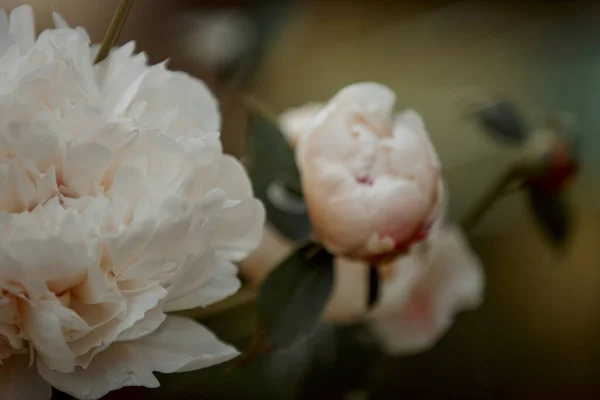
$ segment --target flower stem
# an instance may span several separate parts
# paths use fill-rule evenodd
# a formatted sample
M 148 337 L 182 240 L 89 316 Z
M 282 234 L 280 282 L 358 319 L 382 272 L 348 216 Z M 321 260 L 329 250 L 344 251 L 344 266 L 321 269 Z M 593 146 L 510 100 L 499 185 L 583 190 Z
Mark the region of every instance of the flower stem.
M 380 278 L 378 269 L 376 265 L 370 265 L 368 269 L 368 277 L 369 287 L 367 303 L 367 309 L 371 309 L 375 305 L 379 298 L 380 294 Z
M 508 193 L 512 193 L 513 191 L 508 190 L 511 184 L 517 180 L 521 180 L 526 175 L 527 171 L 521 164 L 517 164 L 505 172 L 497 182 L 484 195 L 470 212 L 466 215 L 461 224 L 464 230 L 468 232 L 472 230 L 482 218 L 491 208 L 495 203 L 495 202 Z
M 121 0 L 121 1 L 115 13 L 104 38 L 98 53 L 93 63 L 98 63 L 105 59 L 114 45 L 123 27 L 133 3 L 133 0 Z

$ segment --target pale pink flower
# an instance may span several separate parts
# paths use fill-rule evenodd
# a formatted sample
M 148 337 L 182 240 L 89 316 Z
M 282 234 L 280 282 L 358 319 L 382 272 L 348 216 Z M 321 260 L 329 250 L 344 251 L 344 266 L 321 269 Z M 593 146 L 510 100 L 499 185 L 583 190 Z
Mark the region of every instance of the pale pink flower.
M 413 244 L 426 237 L 431 226 L 436 220 L 443 197 L 439 162 L 421 118 L 415 111 L 409 110 L 393 116 L 395 94 L 387 87 L 373 83 L 361 83 L 348 86 L 339 92 L 310 119 L 300 135 L 296 154 L 301 176 L 304 196 L 315 233 L 329 251 L 337 255 L 375 260 L 380 256 L 404 252 Z
M 339 257 L 335 261 L 335 285 L 333 294 L 325 311 L 324 319 L 340 323 L 366 321 L 378 339 L 383 349 L 390 354 L 406 354 L 423 350 L 433 345 L 450 327 L 454 319 L 454 315 L 461 311 L 478 307 L 482 300 L 484 278 L 480 261 L 470 248 L 467 242 L 458 228 L 450 226 L 443 228 L 421 243 L 413 247 L 409 253 L 394 260 L 391 266 L 391 275 L 386 279 L 382 279 L 379 298 L 372 310 L 367 310 L 367 264 Z
M 59 15 L 54 16 L 58 29 L 47 30 L 35 39 L 32 8 L 25 6 L 15 9 L 9 17 L 0 12 L 0 256 L 0 393 L 3 398 L 30 400 L 49 399 L 51 385 L 80 399 L 96 399 L 113 390 L 132 385 L 155 387 L 160 384 L 152 372 L 180 372 L 206 367 L 234 358 L 238 353 L 197 323 L 183 317 L 167 316 L 166 312 L 206 306 L 235 293 L 240 285 L 233 262 L 241 259 L 259 243 L 264 217 L 262 205 L 253 197 L 250 182 L 239 162 L 222 154 L 218 133 L 220 120 L 217 103 L 203 83 L 183 73 L 169 72 L 164 65 L 147 66 L 145 54 L 132 55 L 133 43 L 115 49 L 100 65 L 92 65 L 94 55 L 84 28 L 69 29 Z

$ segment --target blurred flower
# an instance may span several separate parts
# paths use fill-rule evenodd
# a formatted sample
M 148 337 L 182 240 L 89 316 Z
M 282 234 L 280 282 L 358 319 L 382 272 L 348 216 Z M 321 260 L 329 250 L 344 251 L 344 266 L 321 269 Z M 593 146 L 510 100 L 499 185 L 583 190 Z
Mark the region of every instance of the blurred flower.
M 527 164 L 535 169 L 528 180 L 527 184 L 547 194 L 559 193 L 568 187 L 572 182 L 576 176 L 579 170 L 579 163 L 576 156 L 574 144 L 554 130 L 550 129 L 542 129 L 533 133 L 524 148 L 524 160 Z
M 240 60 L 251 48 L 257 38 L 256 28 L 249 17 L 237 10 L 227 10 L 207 13 L 199 16 L 187 14 L 177 18 L 176 23 L 179 24 L 183 23 L 191 26 L 189 30 L 185 35 L 182 43 L 185 54 L 192 57 L 202 64 L 214 69 L 220 69 L 229 67 Z
M 381 281 L 380 298 L 371 311 L 367 310 L 367 264 L 343 258 L 337 258 L 335 264 L 335 285 L 332 297 L 325 311 L 325 319 L 337 322 L 354 322 L 364 320 L 369 324 L 385 351 L 391 354 L 404 354 L 426 349 L 435 343 L 451 326 L 454 315 L 463 310 L 475 308 L 481 303 L 484 279 L 479 260 L 469 247 L 458 227 L 445 227 L 411 250 L 407 255 L 398 257 L 391 262 L 391 275 Z
M 181 317 L 165 316 L 165 312 L 206 306 L 234 293 L 240 286 L 233 261 L 241 259 L 259 243 L 264 215 L 262 206 L 253 196 L 248 178 L 238 161 L 222 154 L 218 133 L 220 123 L 217 103 L 203 83 L 182 73 L 168 71 L 163 64 L 149 67 L 144 54 L 132 55 L 133 42 L 115 50 L 100 65 L 92 65 L 93 55 L 85 29 L 69 29 L 59 15 L 54 16 L 57 29 L 44 31 L 35 39 L 32 9 L 25 5 L 0 18 L 0 247 L 0 392 L 12 399 L 48 399 L 51 385 L 80 399 L 95 399 L 124 386 L 158 387 L 153 371 L 168 373 L 202 368 L 234 358 L 237 352 L 194 321 Z
M 288 131 L 301 131 L 296 154 L 305 198 L 314 230 L 327 249 L 333 254 L 375 260 L 380 256 L 403 253 L 413 244 L 424 239 L 437 216 L 443 195 L 438 159 L 421 118 L 414 110 L 405 111 L 391 118 L 396 96 L 388 87 L 373 83 L 361 83 L 348 86 L 336 94 L 330 102 L 311 118 L 306 118 L 308 124 L 304 129 L 299 126 Z

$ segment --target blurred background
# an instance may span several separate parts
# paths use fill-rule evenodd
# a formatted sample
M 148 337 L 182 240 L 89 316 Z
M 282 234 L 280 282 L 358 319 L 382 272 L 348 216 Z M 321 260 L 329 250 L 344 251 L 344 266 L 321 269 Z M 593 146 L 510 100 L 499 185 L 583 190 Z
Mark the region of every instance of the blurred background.
M 301 384 L 275 383 L 262 363 L 227 375 L 217 368 L 195 374 L 161 377 L 163 388 L 156 390 L 131 389 L 108 397 L 223 399 L 236 398 L 290 398 L 295 395 L 334 399 L 398 398 L 405 396 L 414 399 L 479 398 L 520 399 L 600 398 L 600 151 L 600 5 L 592 1 L 475 1 L 259 0 L 137 0 L 118 43 L 136 40 L 138 50 L 147 52 L 152 64 L 170 58 L 169 67 L 186 71 L 205 80 L 221 100 L 224 150 L 241 158 L 247 151 L 249 122 L 238 96 L 249 93 L 276 113 L 312 101 L 326 101 L 343 86 L 360 81 L 378 81 L 391 87 L 398 94 L 397 108 L 414 108 L 422 114 L 442 162 L 451 199 L 450 218 L 459 220 L 515 157 L 516 150 L 497 144 L 465 116 L 464 101 L 478 95 L 502 95 L 518 105 L 533 126 L 541 125 L 550 110 L 566 110 L 576 115 L 582 142 L 582 170 L 571 194 L 576 214 L 573 237 L 559 256 L 542 241 L 523 199 L 516 195 L 500 202 L 471 236 L 471 243 L 484 262 L 487 281 L 485 304 L 478 310 L 460 315 L 450 332 L 430 352 L 396 359 L 384 358 L 369 349 L 369 339 L 345 341 L 346 335 L 361 338 L 361 332 L 337 331 L 335 352 Z M 119 0 L 33 0 L 39 29 L 50 27 L 52 6 L 59 10 L 71 25 L 84 25 L 94 42 L 100 42 Z M 199 316 L 224 339 L 244 346 L 254 323 L 252 301 Z M 268 251 L 276 258 L 288 244 L 282 237 L 269 243 Z M 10 9 L 24 2 L 0 0 L 1 7 Z

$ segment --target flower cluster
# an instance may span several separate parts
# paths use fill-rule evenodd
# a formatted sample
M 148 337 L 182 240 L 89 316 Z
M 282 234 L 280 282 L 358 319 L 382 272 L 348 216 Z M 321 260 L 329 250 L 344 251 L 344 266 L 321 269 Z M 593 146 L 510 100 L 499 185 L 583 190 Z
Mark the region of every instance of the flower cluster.
M 220 118 L 217 102 L 203 83 L 183 73 L 168 71 L 164 64 L 148 66 L 145 54 L 133 54 L 134 43 L 113 49 L 107 59 L 94 66 L 95 51 L 84 28 L 71 29 L 59 15 L 54 15 L 56 29 L 46 30 L 35 38 L 32 8 L 22 5 L 9 15 L 0 12 L 0 277 L 0 390 L 4 399 L 48 399 L 51 385 L 81 399 L 94 399 L 126 385 L 159 386 L 153 371 L 167 373 L 201 368 L 231 359 L 238 353 L 194 321 L 164 313 L 208 305 L 234 293 L 240 286 L 234 264 L 259 244 L 265 211 L 253 196 L 250 181 L 239 162 L 222 154 L 219 138 Z

